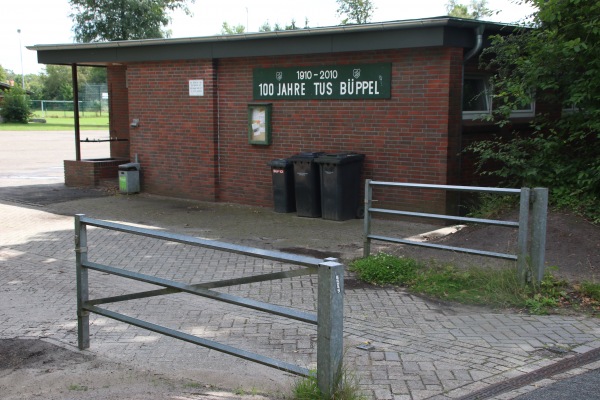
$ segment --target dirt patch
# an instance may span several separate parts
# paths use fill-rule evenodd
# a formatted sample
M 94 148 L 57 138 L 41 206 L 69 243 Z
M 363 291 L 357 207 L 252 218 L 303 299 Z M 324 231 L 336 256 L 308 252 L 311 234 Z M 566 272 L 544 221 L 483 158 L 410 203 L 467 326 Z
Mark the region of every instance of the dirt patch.
M 546 266 L 551 267 L 558 267 L 556 274 L 573 281 L 589 280 L 594 281 L 600 281 L 600 227 L 592 224 L 577 216 L 565 213 L 551 212 L 548 217 L 546 257 Z
M 567 280 L 573 283 L 585 281 L 600 282 L 600 227 L 591 223 L 580 217 L 570 213 L 552 210 L 548 212 L 545 263 L 546 269 L 551 271 L 554 275 Z M 449 246 L 462 247 L 504 253 L 516 254 L 517 234 L 515 229 L 495 226 L 473 225 L 447 236 L 429 241 Z M 513 262 L 484 257 L 467 255 L 454 252 L 420 248 L 409 246 L 397 246 L 392 249 L 393 253 L 405 255 L 424 260 L 434 260 L 441 263 L 448 262 L 462 266 L 470 266 L 474 265 L 490 267 L 503 267 L 514 266 Z M 516 214 L 512 213 L 498 218 L 504 220 L 517 220 Z
M 77 353 L 40 340 L 24 339 L 0 339 L 0 372 L 3 376 L 7 371 L 25 368 L 45 368 L 51 365 L 55 366 L 66 367 L 73 364 L 84 363 L 92 361 L 93 357 L 85 353 Z
M 98 400 L 146 400 L 171 399 L 184 400 L 265 399 L 261 396 L 243 396 L 223 391 L 198 381 L 176 379 L 149 371 L 138 370 L 124 365 L 100 359 L 90 353 L 71 350 L 49 342 L 36 339 L 15 339 L 0 339 L 0 391 L 3 400 L 20 400 L 33 399 L 56 400 L 75 399 Z

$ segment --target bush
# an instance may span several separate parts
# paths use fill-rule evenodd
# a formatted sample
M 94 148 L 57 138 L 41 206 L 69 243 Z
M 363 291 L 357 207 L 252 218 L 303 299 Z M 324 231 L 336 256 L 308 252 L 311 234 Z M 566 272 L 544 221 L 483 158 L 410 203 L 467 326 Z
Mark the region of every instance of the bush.
M 363 259 L 356 260 L 350 265 L 350 269 L 357 274 L 358 279 L 374 284 L 382 285 L 387 284 L 401 285 L 412 283 L 417 276 L 417 272 L 423 268 L 416 260 L 408 258 L 399 258 L 386 253 L 379 253 Z
M 541 105 L 530 125 L 531 133 L 510 138 L 498 138 L 471 146 L 471 150 L 479 157 L 479 169 L 503 179 L 503 184 L 510 186 L 549 187 L 552 205 L 571 209 L 600 224 L 600 97 L 600 45 L 600 3 L 596 0 L 523 0 L 538 10 L 532 14 L 529 24 L 531 29 L 518 29 L 507 35 L 491 36 L 491 45 L 485 48 L 480 59 L 481 67 L 491 71 L 492 101 L 495 105 L 494 116 L 501 127 L 511 123 L 510 112 L 530 103 L 535 98 L 536 103 Z
M 13 87 L 9 90 L 4 92 L 4 99 L 0 113 L 0 114 L 5 122 L 10 122 L 27 123 L 33 114 L 30 108 L 29 98 L 23 89 L 17 87 Z
M 599 192 L 600 188 L 600 147 L 588 137 L 581 139 L 567 135 L 549 134 L 544 135 L 537 132 L 529 136 L 516 135 L 509 140 L 498 138 L 473 144 L 468 148 L 478 157 L 478 173 L 500 177 L 504 186 L 511 187 L 546 187 L 550 189 L 549 205 L 574 211 L 595 223 L 600 223 L 600 212 L 598 206 L 600 202 Z

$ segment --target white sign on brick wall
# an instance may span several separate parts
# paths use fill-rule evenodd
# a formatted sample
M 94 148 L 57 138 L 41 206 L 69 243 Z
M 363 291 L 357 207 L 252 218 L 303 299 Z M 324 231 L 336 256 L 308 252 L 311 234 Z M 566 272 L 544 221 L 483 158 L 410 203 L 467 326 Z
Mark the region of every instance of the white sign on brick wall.
M 202 80 L 189 80 L 189 96 L 204 96 L 204 81 Z

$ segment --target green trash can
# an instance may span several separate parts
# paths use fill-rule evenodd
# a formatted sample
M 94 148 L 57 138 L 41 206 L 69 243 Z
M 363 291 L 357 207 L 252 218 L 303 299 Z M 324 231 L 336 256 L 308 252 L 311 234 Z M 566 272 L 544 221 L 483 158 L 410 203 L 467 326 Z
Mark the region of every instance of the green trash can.
M 335 154 L 325 154 L 315 159 L 320 168 L 321 202 L 322 219 L 340 221 L 362 217 L 364 213 L 364 208 L 360 201 L 361 177 L 363 162 L 365 157 L 364 154 L 350 153 L 339 153 Z
M 274 159 L 267 164 L 271 167 L 273 190 L 274 211 L 281 213 L 288 213 L 297 211 L 296 210 L 293 163 L 287 159 Z
M 132 194 L 140 192 L 140 180 L 139 176 L 140 164 L 138 163 L 126 163 L 118 166 L 119 180 L 119 189 L 120 193 L 125 194 Z
M 303 152 L 290 157 L 289 160 L 293 163 L 294 173 L 295 195 L 297 215 L 301 217 L 321 217 L 320 180 L 319 166 L 313 161 L 318 157 L 324 154 L 323 152 Z

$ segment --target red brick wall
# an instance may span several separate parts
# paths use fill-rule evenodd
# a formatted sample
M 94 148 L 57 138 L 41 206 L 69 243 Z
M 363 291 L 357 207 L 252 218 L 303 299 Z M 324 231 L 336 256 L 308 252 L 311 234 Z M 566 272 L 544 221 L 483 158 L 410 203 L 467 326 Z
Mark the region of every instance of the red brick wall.
M 203 200 L 214 200 L 272 207 L 271 169 L 266 165 L 271 159 L 288 157 L 302 151 L 357 152 L 367 155 L 362 180 L 366 178 L 387 181 L 444 184 L 458 182 L 458 150 L 460 146 L 460 100 L 462 65 L 462 49 L 446 48 L 415 49 L 338 54 L 234 59 L 222 59 L 215 62 L 204 60 L 131 64 L 127 70 L 129 105 L 129 119 L 139 118 L 141 126 L 131 130 L 130 155 L 138 153 L 142 168 L 142 190 L 158 194 Z M 249 145 L 247 134 L 247 105 L 252 102 L 252 70 L 256 67 L 263 67 L 392 62 L 392 94 L 390 99 L 372 100 L 272 100 L 272 144 L 268 146 Z M 426 211 L 445 211 L 447 198 L 443 192 L 426 192 L 405 191 L 400 198 L 406 203 Z M 189 97 L 188 84 L 189 79 L 204 79 L 204 97 Z M 383 199 L 390 202 L 399 199 L 395 194 Z
M 447 166 L 446 175 L 447 179 L 446 184 L 451 185 L 461 185 L 461 180 L 462 156 L 461 152 L 462 148 L 462 102 L 463 80 L 463 63 L 464 57 L 462 49 L 453 49 L 450 55 L 449 81 L 449 106 L 448 133 Z M 446 212 L 449 214 L 460 214 L 460 192 L 448 191 L 446 194 Z
M 112 66 L 107 68 L 107 79 L 109 87 L 110 121 L 110 137 L 121 139 L 121 141 L 115 141 L 110 143 L 111 157 L 121 158 L 129 158 L 129 142 L 124 140 L 129 140 L 129 128 L 128 95 L 126 77 L 126 66 Z
M 318 151 L 333 152 L 352 151 L 366 154 L 363 177 L 385 181 L 445 184 L 449 178 L 449 167 L 454 168 L 461 122 L 456 117 L 450 120 L 450 113 L 455 112 L 460 105 L 461 75 L 463 49 L 430 48 L 410 50 L 271 58 L 220 60 L 219 67 L 220 112 L 220 201 L 272 206 L 270 169 L 265 165 L 270 159 L 287 157 L 302 151 Z M 392 95 L 390 100 L 310 100 L 298 101 L 282 100 L 272 101 L 272 146 L 249 146 L 246 132 L 247 104 L 252 101 L 252 69 L 257 67 L 294 66 L 321 64 L 392 62 Z M 439 211 L 445 211 L 445 194 L 440 191 L 425 194 L 431 202 L 424 204 L 422 195 L 406 190 L 402 195 L 403 201 Z M 458 178 L 458 169 L 451 172 L 453 181 Z M 459 82 L 450 87 L 450 82 L 455 79 Z M 399 198 L 394 195 L 387 200 Z M 451 95 L 459 100 L 452 100 Z
M 134 64 L 128 66 L 127 73 L 130 119 L 139 119 L 139 127 L 131 128 L 130 151 L 131 158 L 137 153 L 141 164 L 141 189 L 151 193 L 186 198 L 211 201 L 216 200 L 216 157 L 215 147 L 216 129 L 215 85 L 212 61 L 196 61 L 190 61 Z M 204 97 L 189 97 L 189 80 L 204 79 Z
M 75 187 L 93 187 L 98 186 L 104 180 L 112 180 L 116 182 L 118 178 L 118 166 L 128 162 L 128 159 L 124 158 L 120 159 L 107 159 L 95 161 L 83 160 L 84 161 L 64 160 L 65 185 Z

